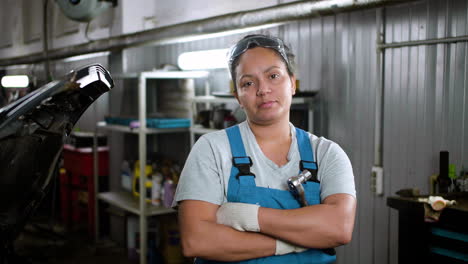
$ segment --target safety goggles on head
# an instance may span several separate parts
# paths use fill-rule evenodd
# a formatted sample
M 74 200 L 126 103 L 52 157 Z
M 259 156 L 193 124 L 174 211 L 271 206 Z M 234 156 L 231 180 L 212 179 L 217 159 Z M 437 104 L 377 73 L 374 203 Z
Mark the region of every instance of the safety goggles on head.
M 255 47 L 259 47 L 270 48 L 276 50 L 282 57 L 285 61 L 287 66 L 289 62 L 284 46 L 285 46 L 282 40 L 278 38 L 274 37 L 270 37 L 262 35 L 252 35 L 241 40 L 233 47 L 231 49 L 229 55 L 229 67 L 231 68 L 234 61 L 241 55 L 249 49 Z

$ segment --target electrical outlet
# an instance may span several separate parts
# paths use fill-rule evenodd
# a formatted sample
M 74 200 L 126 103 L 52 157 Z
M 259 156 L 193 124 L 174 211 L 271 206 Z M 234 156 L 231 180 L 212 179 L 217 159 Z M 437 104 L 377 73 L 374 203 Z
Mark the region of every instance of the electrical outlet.
M 383 168 L 381 167 L 374 166 L 372 167 L 371 178 L 371 192 L 372 192 L 377 195 L 383 195 Z

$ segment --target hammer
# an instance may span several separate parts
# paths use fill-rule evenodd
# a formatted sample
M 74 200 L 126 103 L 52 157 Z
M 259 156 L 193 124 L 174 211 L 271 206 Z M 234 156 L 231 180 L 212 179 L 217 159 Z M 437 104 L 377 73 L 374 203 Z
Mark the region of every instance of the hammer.
M 311 172 L 307 170 L 303 170 L 299 175 L 291 177 L 287 180 L 287 185 L 288 183 L 289 190 L 302 207 L 304 207 L 308 205 L 306 199 L 304 189 L 302 185 L 302 183 L 303 183 L 310 179 L 312 176 Z

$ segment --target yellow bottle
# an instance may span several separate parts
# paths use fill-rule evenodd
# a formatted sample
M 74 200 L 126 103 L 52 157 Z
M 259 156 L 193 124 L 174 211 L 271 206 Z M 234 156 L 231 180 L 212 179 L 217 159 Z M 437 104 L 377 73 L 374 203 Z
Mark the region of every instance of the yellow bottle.
M 151 165 L 147 164 L 146 163 L 145 169 L 146 180 L 145 182 L 146 196 L 146 200 L 149 204 L 151 201 L 152 181 L 151 177 L 153 170 Z M 132 186 L 133 194 L 134 196 L 139 197 L 140 195 L 140 186 L 139 188 L 140 180 L 140 165 L 139 161 L 135 161 L 134 174 Z

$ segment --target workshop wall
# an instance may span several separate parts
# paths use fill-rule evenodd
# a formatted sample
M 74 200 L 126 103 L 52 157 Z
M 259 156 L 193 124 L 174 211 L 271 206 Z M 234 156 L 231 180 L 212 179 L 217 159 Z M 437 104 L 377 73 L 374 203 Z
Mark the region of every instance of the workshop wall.
M 408 47 L 388 50 L 385 55 L 386 64 L 385 75 L 384 159 L 387 176 L 385 180 L 386 192 L 391 194 L 400 189 L 410 187 L 420 187 L 423 193 L 428 193 L 428 176 L 439 173 L 439 151 L 447 149 L 450 153 L 450 163 L 456 165 L 457 173 L 463 168 L 468 168 L 468 107 L 468 88 L 466 84 L 467 70 L 467 41 L 450 44 L 441 44 L 426 46 Z M 398 7 L 388 9 L 387 24 L 387 42 L 392 42 L 463 36 L 468 35 L 467 26 L 467 12 L 468 6 L 466 1 L 428 1 L 412 5 L 408 8 Z M 396 256 L 397 242 L 397 212 L 390 209 L 389 230 L 391 256 Z M 379 215 L 378 219 L 385 222 L 384 215 Z

